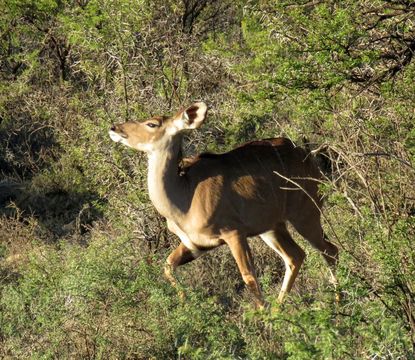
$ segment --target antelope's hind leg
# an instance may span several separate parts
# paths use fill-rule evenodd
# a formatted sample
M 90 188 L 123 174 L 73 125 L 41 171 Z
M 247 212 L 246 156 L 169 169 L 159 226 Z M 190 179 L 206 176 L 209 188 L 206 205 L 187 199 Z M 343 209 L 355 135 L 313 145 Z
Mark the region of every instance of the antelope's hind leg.
M 287 229 L 285 223 L 278 223 L 274 230 L 261 234 L 260 236 L 263 241 L 281 256 L 285 264 L 285 273 L 281 289 L 278 296 L 278 302 L 283 302 L 284 298 L 290 291 L 298 274 L 298 273 L 305 258 L 305 253 L 301 247 L 295 243 Z
M 298 218 L 294 218 L 289 220 L 298 233 L 302 236 L 315 248 L 320 251 L 329 267 L 331 282 L 335 289 L 337 303 L 340 299 L 340 295 L 337 291 L 337 286 L 338 282 L 336 276 L 336 269 L 338 261 L 338 250 L 337 246 L 327 240 L 327 238 L 322 229 L 320 217 L 320 211 L 314 205 L 310 205 L 311 208 L 308 212 L 304 210 L 308 215 L 306 219 Z

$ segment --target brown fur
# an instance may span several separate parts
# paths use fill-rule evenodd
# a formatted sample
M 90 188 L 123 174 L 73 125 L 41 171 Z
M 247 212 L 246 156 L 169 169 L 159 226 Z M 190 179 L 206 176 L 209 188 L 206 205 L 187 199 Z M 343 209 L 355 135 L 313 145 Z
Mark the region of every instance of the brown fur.
M 290 222 L 298 232 L 322 253 L 333 271 L 337 262 L 337 248 L 325 239 L 320 221 L 321 201 L 318 192 L 319 171 L 313 160 L 306 151 L 283 137 L 249 142 L 223 154 L 206 153 L 190 159 L 181 157 L 181 130 L 198 128 L 206 116 L 206 104 L 196 103 L 171 118 L 162 117 L 138 123 L 127 123 L 115 126 L 110 134 L 113 139 L 132 147 L 149 153 L 149 186 L 150 198 L 159 212 L 166 217 L 169 229 L 181 238 L 182 244 L 167 258 L 166 275 L 175 285 L 173 270 L 178 266 L 194 259 L 209 250 L 226 243 L 230 248 L 240 270 L 243 279 L 254 295 L 257 305 L 263 306 L 263 299 L 255 274 L 252 257 L 246 237 L 258 235 L 283 258 L 287 269 L 279 296 L 280 302 L 291 288 L 306 254 L 294 241 L 287 230 L 286 223 Z M 155 121 L 158 127 L 147 126 Z M 333 283 L 335 278 L 332 272 Z

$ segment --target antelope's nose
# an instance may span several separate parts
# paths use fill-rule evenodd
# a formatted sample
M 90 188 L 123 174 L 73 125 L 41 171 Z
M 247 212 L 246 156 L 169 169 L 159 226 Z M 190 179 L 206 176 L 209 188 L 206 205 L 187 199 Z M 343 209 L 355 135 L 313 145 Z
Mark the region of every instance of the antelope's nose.
M 116 130 L 116 126 L 113 124 L 110 129 L 111 131 L 115 131 Z

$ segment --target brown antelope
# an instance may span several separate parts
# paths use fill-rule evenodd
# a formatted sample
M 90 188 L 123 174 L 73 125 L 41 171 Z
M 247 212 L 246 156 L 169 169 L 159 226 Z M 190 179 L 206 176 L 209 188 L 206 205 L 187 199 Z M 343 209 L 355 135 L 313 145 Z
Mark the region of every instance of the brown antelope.
M 250 142 L 223 154 L 201 154 L 180 168 L 181 156 L 182 134 L 185 130 L 198 128 L 205 121 L 207 106 L 202 102 L 197 102 L 172 117 L 155 117 L 142 122 L 128 122 L 112 126 L 109 134 L 112 140 L 147 153 L 148 157 L 148 187 L 150 198 L 159 213 L 167 219 L 167 228 L 180 238 L 181 244 L 166 258 L 165 275 L 175 287 L 174 269 L 195 259 L 204 253 L 223 244 L 227 244 L 238 266 L 244 281 L 255 297 L 256 305 L 262 307 L 264 302 L 255 272 L 252 255 L 247 241 L 248 237 L 258 235 L 284 259 L 286 269 L 278 300 L 282 301 L 291 288 L 305 257 L 305 252 L 296 244 L 287 230 L 287 221 L 323 255 L 331 270 L 332 281 L 335 282 L 334 271 L 338 256 L 338 248 L 325 239 L 320 220 L 321 199 L 318 194 L 319 171 L 312 158 L 304 149 L 297 147 L 288 139 L 278 138 Z

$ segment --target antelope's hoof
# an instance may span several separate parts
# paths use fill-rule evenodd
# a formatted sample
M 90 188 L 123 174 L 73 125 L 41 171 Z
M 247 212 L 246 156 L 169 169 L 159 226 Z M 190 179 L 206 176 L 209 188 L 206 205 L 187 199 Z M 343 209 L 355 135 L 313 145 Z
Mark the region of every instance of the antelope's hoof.
M 255 309 L 258 311 L 268 311 L 270 308 L 270 304 L 268 302 L 264 301 L 256 301 L 255 304 Z
M 181 302 L 185 302 L 186 298 L 186 293 L 182 290 L 178 290 L 178 295 Z
M 335 299 L 336 305 L 340 305 L 341 301 L 343 300 L 343 296 L 341 292 L 337 291 L 336 291 L 335 295 Z

